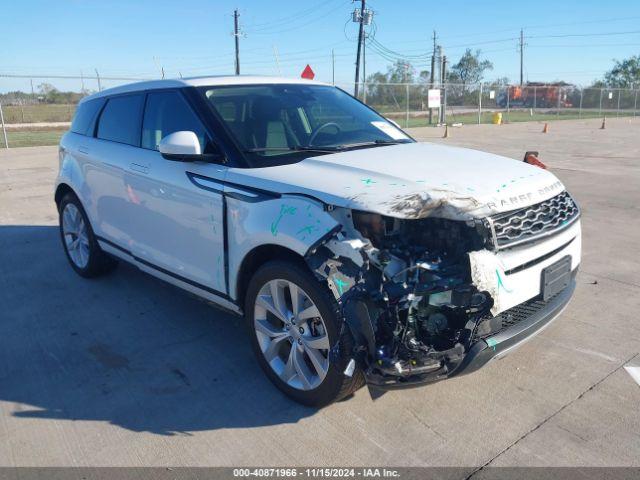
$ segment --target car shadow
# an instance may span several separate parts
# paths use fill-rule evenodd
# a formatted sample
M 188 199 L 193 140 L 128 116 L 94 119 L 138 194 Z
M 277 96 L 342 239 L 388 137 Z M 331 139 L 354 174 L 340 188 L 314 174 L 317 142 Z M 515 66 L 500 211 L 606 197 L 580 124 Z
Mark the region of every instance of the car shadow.
M 267 380 L 253 356 L 243 319 L 220 310 L 184 292 L 121 262 L 117 270 L 104 277 L 89 280 L 78 277 L 69 266 L 62 249 L 57 226 L 0 226 L 0 400 L 11 404 L 12 413 L 16 418 L 103 421 L 131 430 L 171 435 L 223 428 L 244 428 L 296 422 L 315 413 L 315 409 L 304 407 L 289 400 Z

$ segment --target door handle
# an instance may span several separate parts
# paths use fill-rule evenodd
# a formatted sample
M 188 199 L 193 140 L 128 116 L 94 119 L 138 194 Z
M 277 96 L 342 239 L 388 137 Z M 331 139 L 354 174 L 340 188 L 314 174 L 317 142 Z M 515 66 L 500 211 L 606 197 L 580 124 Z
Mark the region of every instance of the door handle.
M 89 150 L 88 148 L 83 146 L 79 146 L 78 148 L 78 152 L 83 154 L 87 155 L 89 154 Z
M 144 174 L 148 174 L 149 168 L 147 165 L 143 165 L 135 163 L 131 163 L 129 168 L 133 171 Z

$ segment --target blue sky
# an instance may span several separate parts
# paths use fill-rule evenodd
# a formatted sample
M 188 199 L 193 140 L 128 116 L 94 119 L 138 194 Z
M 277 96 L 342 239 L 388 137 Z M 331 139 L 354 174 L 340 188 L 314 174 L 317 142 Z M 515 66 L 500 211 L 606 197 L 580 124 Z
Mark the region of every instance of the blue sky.
M 348 17 L 355 6 L 350 0 L 267 1 L 241 0 L 124 1 L 62 0 L 54 1 L 2 0 L 3 18 L 3 47 L 0 52 L 0 73 L 90 75 L 97 68 L 102 76 L 133 76 L 156 77 L 163 66 L 167 77 L 233 73 L 232 11 L 237 7 L 244 36 L 240 39 L 242 73 L 298 75 L 309 62 L 320 80 L 331 81 L 331 49 L 336 53 L 336 83 L 353 82 L 357 27 Z M 564 80 L 581 85 L 600 77 L 612 64 L 612 60 L 640 53 L 640 2 L 627 0 L 594 1 L 590 0 L 482 1 L 432 2 L 413 0 L 368 0 L 375 13 L 375 39 L 390 50 L 419 59 L 430 51 L 432 30 L 436 29 L 448 57 L 455 63 L 466 47 L 480 48 L 496 68 L 486 76 L 488 80 L 505 76 L 515 81 L 519 78 L 519 59 L 516 39 L 522 26 L 526 31 L 525 78 L 534 81 Z M 367 52 L 367 73 L 385 69 L 390 62 L 369 48 Z M 28 81 L 0 78 L 0 92 L 16 88 L 28 89 Z M 418 69 L 427 68 L 428 60 L 415 62 Z M 76 81 L 57 81 L 62 87 L 75 85 Z M 278 69 L 275 51 L 281 61 Z

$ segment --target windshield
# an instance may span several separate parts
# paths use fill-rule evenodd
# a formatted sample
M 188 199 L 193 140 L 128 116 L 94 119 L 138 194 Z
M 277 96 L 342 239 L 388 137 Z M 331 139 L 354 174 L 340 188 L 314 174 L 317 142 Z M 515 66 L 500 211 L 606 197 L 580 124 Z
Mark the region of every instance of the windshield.
M 253 166 L 263 166 L 294 162 L 306 157 L 350 149 L 371 147 L 396 143 L 405 143 L 414 141 L 386 119 L 341 90 L 330 86 L 294 84 L 277 84 L 273 85 L 256 85 L 205 87 L 202 91 L 230 134 Z

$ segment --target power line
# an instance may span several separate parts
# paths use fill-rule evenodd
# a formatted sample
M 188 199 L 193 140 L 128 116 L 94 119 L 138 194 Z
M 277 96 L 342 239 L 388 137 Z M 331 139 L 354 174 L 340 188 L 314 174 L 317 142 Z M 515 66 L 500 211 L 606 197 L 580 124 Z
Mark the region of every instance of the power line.
M 636 34 L 640 33 L 640 30 L 633 31 L 613 32 L 584 33 L 574 34 L 567 34 L 545 35 L 531 35 L 527 38 L 557 38 L 578 37 L 601 36 L 617 35 Z
M 276 20 L 259 23 L 249 24 L 248 27 L 257 31 L 261 30 L 277 28 L 292 23 L 299 21 L 302 18 L 316 12 L 324 6 L 335 2 L 337 0 L 326 0 L 312 7 L 297 12 L 287 16 Z

